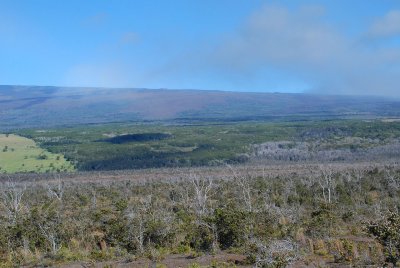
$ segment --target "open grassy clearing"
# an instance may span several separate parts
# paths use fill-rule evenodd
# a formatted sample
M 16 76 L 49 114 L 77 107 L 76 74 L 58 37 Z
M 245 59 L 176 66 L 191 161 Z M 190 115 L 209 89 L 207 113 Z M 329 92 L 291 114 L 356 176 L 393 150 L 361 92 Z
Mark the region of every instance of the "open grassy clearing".
M 63 155 L 49 152 L 41 148 L 39 148 L 33 140 L 13 134 L 0 134 L 0 172 L 5 173 L 28 172 L 64 172 L 73 171 L 74 169 L 73 165 L 65 159 Z

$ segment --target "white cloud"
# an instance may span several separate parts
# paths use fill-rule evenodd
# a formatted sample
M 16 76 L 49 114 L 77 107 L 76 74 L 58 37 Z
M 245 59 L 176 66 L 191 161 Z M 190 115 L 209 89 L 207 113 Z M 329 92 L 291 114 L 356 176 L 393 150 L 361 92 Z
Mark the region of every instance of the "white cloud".
M 385 15 L 385 16 L 376 20 L 375 21 L 371 26 L 368 33 L 370 37 L 390 37 L 398 35 L 400 35 L 400 10 L 393 10 L 389 12 Z
M 255 73 L 263 68 L 274 68 L 297 76 L 311 85 L 318 92 L 337 94 L 353 94 L 400 95 L 400 47 L 387 48 L 377 45 L 373 46 L 367 41 L 361 39 L 362 35 L 350 37 L 336 30 L 334 26 L 325 22 L 322 9 L 304 7 L 293 11 L 281 6 L 266 5 L 251 15 L 241 28 L 220 43 L 208 57 L 219 69 L 236 73 Z M 396 12 L 391 12 L 372 26 L 376 33 L 394 34 L 400 26 L 400 22 L 396 24 Z M 384 28 L 384 24 L 393 26 Z
M 102 62 L 100 63 L 87 63 L 79 64 L 70 68 L 67 72 L 64 80 L 64 84 L 68 86 L 91 87 L 134 87 L 132 73 L 127 67 L 120 63 L 116 62 Z
M 258 62 L 263 64 L 270 63 L 284 66 L 304 63 L 315 66 L 336 60 L 335 55 L 342 53 L 346 48 L 345 40 L 337 33 L 326 25 L 321 24 L 318 20 L 319 16 L 312 16 L 307 12 L 290 13 L 285 7 L 265 6 L 251 16 L 242 29 L 240 29 L 234 37 L 224 43 L 217 52 L 226 59 L 233 59 L 240 67 L 247 64 L 251 65 Z M 234 53 L 237 57 L 232 57 Z
M 396 33 L 400 23 L 396 23 L 397 11 L 392 11 L 372 24 L 365 26 L 365 31 L 358 35 L 341 32 L 336 26 L 325 17 L 325 8 L 320 6 L 304 6 L 297 9 L 291 9 L 281 6 L 265 5 L 254 12 L 234 31 L 204 43 L 201 42 L 181 52 L 179 57 L 155 67 L 144 73 L 118 63 L 83 64 L 73 67 L 68 74 L 67 85 L 106 86 L 119 87 L 127 85 L 132 86 L 147 84 L 166 86 L 173 80 L 178 81 L 176 87 L 189 84 L 194 88 L 204 80 L 209 84 L 216 83 L 224 83 L 252 91 L 252 85 L 259 85 L 270 79 L 275 87 L 282 88 L 276 81 L 282 81 L 282 85 L 288 85 L 300 80 L 303 88 L 309 88 L 318 93 L 400 96 L 400 46 L 395 44 L 387 46 L 384 40 L 376 42 L 375 37 L 387 37 Z M 124 34 L 120 42 L 137 42 L 137 35 L 133 32 Z M 292 81 L 285 81 L 279 77 L 289 77 Z M 366 35 L 372 36 L 373 32 L 374 38 L 365 38 Z M 137 75 L 132 79 L 132 72 Z
M 135 44 L 139 42 L 140 40 L 139 35 L 137 33 L 133 32 L 127 32 L 123 34 L 122 34 L 120 42 L 125 45 L 130 44 Z
M 96 14 L 88 17 L 83 21 L 83 25 L 89 27 L 99 27 L 105 24 L 107 21 L 109 17 L 107 13 L 98 13 Z

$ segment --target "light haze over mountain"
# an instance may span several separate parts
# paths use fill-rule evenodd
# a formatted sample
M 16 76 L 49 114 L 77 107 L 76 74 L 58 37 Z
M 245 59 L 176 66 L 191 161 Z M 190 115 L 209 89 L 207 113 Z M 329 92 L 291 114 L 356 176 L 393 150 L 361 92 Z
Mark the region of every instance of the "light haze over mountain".
M 73 88 L 51 87 L 11 86 L 0 86 L 0 129 L 9 129 L 33 127 L 48 127 L 81 124 L 120 122 L 132 122 L 161 121 L 171 123 L 193 123 L 260 120 L 275 121 L 288 120 L 339 119 L 367 119 L 380 118 L 385 119 L 400 116 L 400 101 L 382 97 L 329 95 L 296 93 L 261 93 L 191 90 L 139 89 L 105 88 Z

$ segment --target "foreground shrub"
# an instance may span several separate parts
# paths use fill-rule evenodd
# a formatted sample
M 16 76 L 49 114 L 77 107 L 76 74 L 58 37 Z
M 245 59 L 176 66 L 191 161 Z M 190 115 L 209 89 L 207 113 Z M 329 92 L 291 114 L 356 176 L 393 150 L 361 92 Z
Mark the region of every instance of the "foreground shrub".
M 384 246 L 386 262 L 391 263 L 395 266 L 399 262 L 400 258 L 400 214 L 393 212 L 391 212 L 383 219 L 377 222 L 370 223 L 367 227 L 368 232 L 376 237 L 379 242 Z

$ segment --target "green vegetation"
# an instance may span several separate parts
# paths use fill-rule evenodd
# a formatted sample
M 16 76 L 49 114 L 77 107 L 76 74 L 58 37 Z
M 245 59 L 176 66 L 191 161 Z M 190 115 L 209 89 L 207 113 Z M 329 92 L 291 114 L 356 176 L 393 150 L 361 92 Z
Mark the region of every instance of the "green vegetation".
M 85 173 L 61 174 L 55 180 L 52 174 L 44 175 L 32 174 L 0 175 L 0 266 L 52 266 L 57 264 L 75 262 L 124 262 L 144 265 L 141 261 L 155 262 L 161 267 L 284 267 L 292 263 L 307 266 L 325 266 L 329 263 L 344 264 L 360 267 L 370 265 L 381 266 L 389 264 L 398 265 L 399 256 L 400 169 L 398 165 L 400 154 L 400 122 L 383 120 L 335 120 L 335 121 L 216 123 L 209 122 L 197 125 L 131 124 L 105 124 L 64 128 L 19 130 L 14 134 L 0 136 L 0 164 L 8 160 L 7 172 L 52 171 L 73 171 L 73 166 Z M 211 255 L 225 256 L 219 259 L 203 261 Z M 155 167 L 171 167 L 167 169 L 129 170 Z M 98 172 L 98 170 L 119 170 L 111 172 Z
M 0 185 L 0 262 L 4 266 L 53 266 L 60 263 L 99 262 L 109 261 L 131 263 L 133 267 L 146 267 L 141 260 L 146 259 L 162 265 L 169 262 L 169 267 L 255 267 L 283 267 L 295 262 L 301 267 L 325 267 L 332 264 L 349 265 L 354 267 L 383 266 L 389 263 L 397 264 L 399 256 L 400 169 L 398 165 L 296 165 L 263 171 L 263 166 L 239 166 L 222 169 L 218 168 L 222 173 L 213 175 L 204 169 L 191 170 L 190 174 L 177 171 L 175 176 L 156 178 L 152 181 L 136 181 L 127 176 L 108 180 L 99 178 L 97 173 L 82 173 L 79 181 L 62 176 L 51 180 L 36 180 L 32 184 L 26 176 L 24 182 L 16 182 L 12 177 Z M 209 255 L 234 255 L 234 262 L 227 258 L 219 262 L 198 263 Z M 170 261 L 178 261 L 177 254 L 182 262 L 173 265 Z M 230 175 L 220 180 L 224 173 Z
M 367 228 L 368 232 L 377 237 L 377 238 L 384 247 L 385 256 L 388 263 L 392 263 L 395 267 L 400 259 L 400 214 L 395 212 L 391 212 L 388 216 L 384 218 L 379 222 L 372 222 Z
M 113 124 L 109 125 L 100 125 L 82 128 L 78 127 L 70 128 L 55 129 L 44 131 L 27 130 L 19 132 L 22 135 L 33 139 L 42 147 L 54 153 L 62 153 L 81 170 L 103 170 L 164 167 L 214 165 L 223 162 L 240 162 L 247 159 L 240 159 L 239 154 L 249 151 L 250 144 L 258 143 L 278 137 L 292 135 L 293 131 L 289 128 L 276 126 L 271 128 L 269 124 L 238 124 L 191 126 L 138 125 Z M 162 139 L 144 140 L 140 139 L 122 143 L 109 142 L 111 138 L 115 140 L 119 136 L 146 134 L 144 133 L 158 133 L 164 135 Z
M 20 130 L 18 134 L 32 139 L 42 148 L 56 154 L 62 154 L 80 170 L 111 170 L 165 167 L 211 166 L 216 165 L 242 163 L 254 160 L 255 156 L 262 156 L 267 161 L 283 160 L 288 161 L 319 161 L 324 160 L 328 161 L 371 160 L 372 155 L 377 159 L 398 156 L 399 151 L 394 149 L 399 146 L 400 128 L 400 122 L 385 122 L 378 120 L 371 121 L 353 120 L 273 123 L 261 122 L 233 123 L 205 123 L 198 125 L 127 124 L 106 124 L 81 127 L 58 128 L 45 130 Z M 275 142 L 272 147 L 277 151 L 270 154 L 271 144 L 267 144 L 267 153 L 264 148 L 255 146 L 267 142 Z
M 0 134 L 0 173 L 32 172 L 69 172 L 74 170 L 73 166 L 70 162 L 66 161 L 62 154 L 52 153 L 38 147 L 33 140 L 23 137 L 11 134 Z

